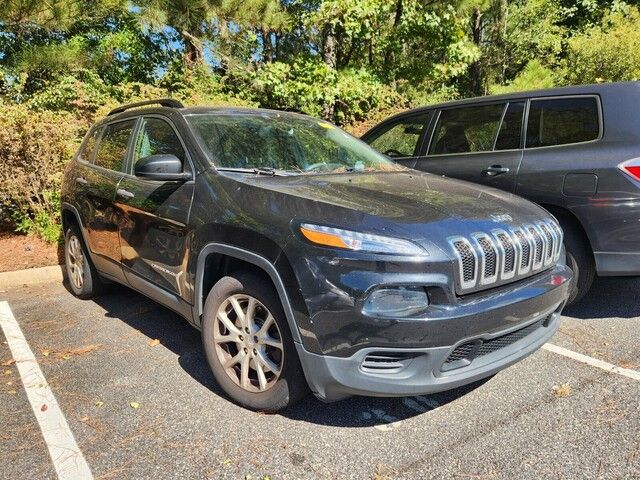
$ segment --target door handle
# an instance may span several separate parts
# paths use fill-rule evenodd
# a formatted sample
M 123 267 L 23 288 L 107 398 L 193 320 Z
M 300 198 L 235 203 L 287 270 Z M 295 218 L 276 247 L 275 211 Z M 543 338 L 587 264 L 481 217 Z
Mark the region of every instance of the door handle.
M 134 197 L 135 196 L 134 193 L 131 192 L 123 189 L 117 189 L 116 192 L 117 195 L 121 197 L 126 199 L 130 199 Z
M 483 170 L 482 169 L 482 174 L 486 176 L 496 176 L 502 174 L 507 173 L 511 170 L 507 167 L 503 167 L 500 165 L 493 165 Z
M 75 180 L 78 183 L 82 185 L 88 185 L 88 181 L 83 177 L 76 177 Z

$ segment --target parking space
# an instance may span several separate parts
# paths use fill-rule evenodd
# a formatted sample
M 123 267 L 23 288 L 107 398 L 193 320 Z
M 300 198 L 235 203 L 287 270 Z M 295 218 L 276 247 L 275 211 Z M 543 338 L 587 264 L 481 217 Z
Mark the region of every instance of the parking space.
M 396 399 L 354 398 L 326 405 L 311 397 L 282 414 L 268 415 L 247 411 L 226 400 L 216 385 L 204 359 L 198 333 L 176 315 L 126 288 L 115 287 L 107 294 L 93 301 L 76 300 L 62 285 L 52 284 L 8 290 L 0 294 L 0 300 L 7 300 L 95 478 L 377 478 L 623 478 L 640 477 L 640 381 L 585 364 L 544 349 L 485 382 L 443 394 Z M 600 279 L 584 303 L 566 312 L 553 344 L 634 371 L 640 371 L 640 279 Z M 0 478 L 55 478 L 56 472 L 4 335 L 0 332 L 0 426 Z

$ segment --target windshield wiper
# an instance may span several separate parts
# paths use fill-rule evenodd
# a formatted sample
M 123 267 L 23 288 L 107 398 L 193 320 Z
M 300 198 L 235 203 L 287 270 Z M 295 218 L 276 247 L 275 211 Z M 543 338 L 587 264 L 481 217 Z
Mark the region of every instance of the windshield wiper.
M 217 171 L 222 171 L 242 173 L 252 173 L 258 175 L 280 176 L 284 176 L 291 175 L 287 171 L 270 167 L 258 167 L 246 168 L 224 167 L 217 167 Z

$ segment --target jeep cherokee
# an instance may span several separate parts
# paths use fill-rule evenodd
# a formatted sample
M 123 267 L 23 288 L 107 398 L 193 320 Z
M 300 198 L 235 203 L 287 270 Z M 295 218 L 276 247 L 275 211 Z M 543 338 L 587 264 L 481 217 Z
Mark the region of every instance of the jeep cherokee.
M 170 99 L 120 106 L 90 129 L 63 176 L 62 205 L 66 266 L 71 290 L 82 299 L 95 295 L 107 280 L 127 285 L 178 313 L 202 331 L 204 351 L 216 381 L 233 400 L 248 408 L 274 411 L 294 403 L 309 391 L 329 402 L 353 395 L 400 396 L 442 391 L 488 377 L 536 350 L 555 333 L 572 273 L 565 265 L 561 228 L 547 211 L 515 195 L 401 167 L 328 122 L 293 113 L 257 109 L 187 108 Z

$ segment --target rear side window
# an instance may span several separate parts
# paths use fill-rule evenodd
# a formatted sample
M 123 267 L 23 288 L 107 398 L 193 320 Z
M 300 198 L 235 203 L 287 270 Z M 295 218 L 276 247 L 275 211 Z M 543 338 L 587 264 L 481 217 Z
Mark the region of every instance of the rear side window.
M 473 106 L 443 110 L 440 114 L 428 154 L 446 154 L 492 151 L 502 116 L 506 103 L 497 104 Z
M 520 145 L 524 108 L 525 104 L 524 102 L 510 102 L 503 118 L 495 145 L 495 150 L 519 149 Z
M 596 97 L 573 97 L 569 98 L 562 98 L 531 100 L 527 128 L 527 136 L 526 147 L 536 147 L 569 144 L 589 141 L 597 139 L 600 134 L 600 127 L 598 103 Z
M 87 139 L 82 146 L 78 154 L 77 159 L 80 161 L 91 162 L 101 130 L 101 128 L 97 128 L 88 134 Z
M 139 161 L 153 155 L 166 154 L 173 154 L 184 163 L 185 159 L 185 153 L 179 138 L 172 127 L 167 121 L 157 118 L 145 118 L 139 132 L 136 142 L 134 154 L 134 165 Z
M 431 113 L 423 115 L 410 117 L 394 124 L 381 132 L 377 133 L 373 140 L 369 139 L 367 143 L 380 152 L 392 157 L 410 157 L 415 155 L 418 143 L 423 133 Z
M 99 144 L 94 163 L 99 166 L 108 169 L 116 171 L 121 171 L 125 160 L 127 150 L 127 146 L 135 124 L 135 119 L 134 119 L 107 125 Z

